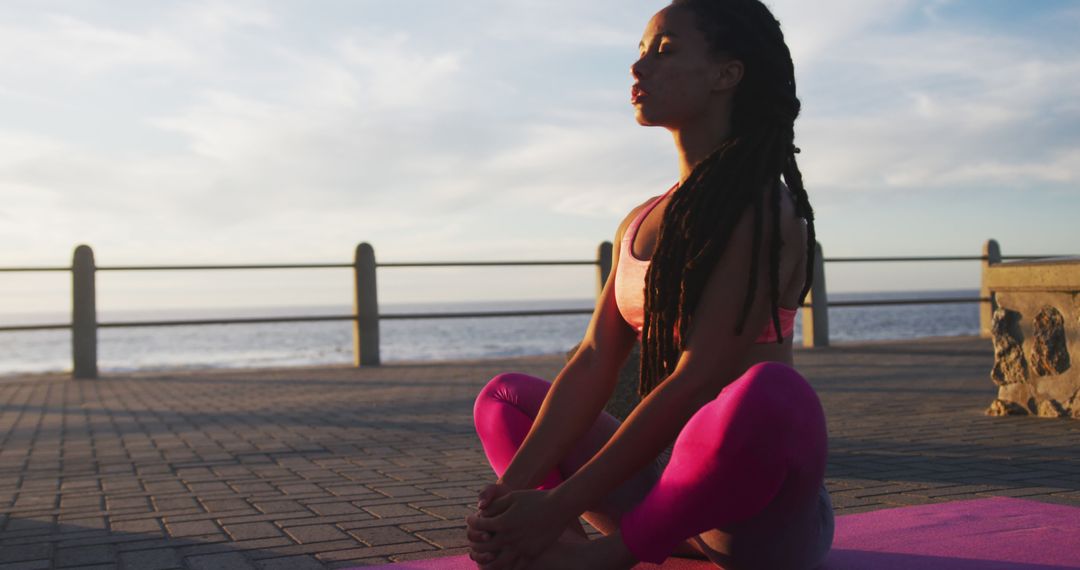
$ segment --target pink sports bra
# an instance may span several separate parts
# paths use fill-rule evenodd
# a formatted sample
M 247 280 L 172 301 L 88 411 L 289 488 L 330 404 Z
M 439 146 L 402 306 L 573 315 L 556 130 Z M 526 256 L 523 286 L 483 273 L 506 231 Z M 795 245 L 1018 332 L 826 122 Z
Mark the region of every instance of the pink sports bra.
M 620 313 L 624 319 L 637 333 L 640 338 L 644 322 L 644 283 L 650 260 L 641 260 L 633 255 L 633 244 L 642 222 L 657 205 L 677 188 L 678 183 L 664 194 L 658 197 L 641 210 L 626 229 L 620 244 L 619 262 L 615 270 L 615 287 L 616 303 Z M 778 307 L 781 329 L 785 338 L 792 337 L 797 309 Z M 755 342 L 759 344 L 775 343 L 777 339 L 774 325 L 770 322 Z

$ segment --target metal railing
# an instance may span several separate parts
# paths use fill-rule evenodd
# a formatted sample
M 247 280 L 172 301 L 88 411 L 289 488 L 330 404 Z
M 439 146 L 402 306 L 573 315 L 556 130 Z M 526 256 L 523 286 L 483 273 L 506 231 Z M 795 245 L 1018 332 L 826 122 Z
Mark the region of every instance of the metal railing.
M 499 267 L 574 266 L 593 266 L 597 268 L 597 292 L 601 291 L 612 269 L 612 243 L 601 242 L 595 260 L 401 262 L 377 263 L 373 247 L 366 243 L 358 244 L 353 264 L 333 263 L 221 265 L 136 265 L 96 266 L 92 249 L 84 245 L 76 248 L 71 267 L 0 267 L 0 273 L 55 272 L 71 272 L 73 279 L 72 321 L 68 323 L 35 325 L 0 326 L 0 332 L 72 330 L 73 377 L 94 378 L 98 377 L 97 356 L 97 330 L 105 328 L 155 327 L 353 321 L 354 363 L 357 367 L 379 365 L 379 322 L 383 320 L 479 318 L 572 315 L 591 314 L 591 309 L 501 311 L 480 312 L 379 314 L 376 270 L 397 268 Z M 95 274 L 100 271 L 131 272 L 160 271 L 281 270 L 308 270 L 313 269 L 352 269 L 354 273 L 354 312 L 347 315 L 334 315 L 213 319 L 97 322 Z M 813 287 L 803 306 L 803 344 L 807 347 L 823 347 L 829 345 L 828 308 L 973 303 L 981 303 L 980 331 L 988 337 L 994 304 L 994 297 L 984 284 L 979 297 L 862 300 L 828 302 L 824 263 L 940 262 L 981 261 L 984 269 L 1002 261 L 1039 259 L 1047 256 L 1001 256 L 997 241 L 988 240 L 982 256 L 846 257 L 825 258 L 818 243 Z
M 376 263 L 373 246 L 364 242 L 357 246 L 353 263 L 210 265 L 138 265 L 96 266 L 92 249 L 84 244 L 76 248 L 71 267 L 16 267 L 0 268 L 0 273 L 55 272 L 71 272 L 73 281 L 72 321 L 68 323 L 36 325 L 2 326 L 0 332 L 72 330 L 73 377 L 78 378 L 94 378 L 98 377 L 97 354 L 97 330 L 107 328 L 155 327 L 353 321 L 354 361 L 355 366 L 375 366 L 380 364 L 379 343 L 379 322 L 383 320 L 516 317 L 591 314 L 591 309 L 498 311 L 478 312 L 380 314 L 377 298 L 376 269 L 413 268 L 579 266 L 597 267 L 598 292 L 602 287 L 611 271 L 612 243 L 604 242 L 599 245 L 596 260 L 404 262 Z M 96 307 L 96 272 L 262 270 L 294 270 L 325 269 L 352 269 L 354 273 L 354 312 L 348 315 L 334 315 L 213 319 L 98 322 Z

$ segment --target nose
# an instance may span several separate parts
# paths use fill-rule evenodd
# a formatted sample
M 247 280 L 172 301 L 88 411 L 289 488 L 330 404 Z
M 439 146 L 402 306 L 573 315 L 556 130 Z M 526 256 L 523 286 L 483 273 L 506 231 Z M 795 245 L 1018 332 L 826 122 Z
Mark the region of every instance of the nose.
M 645 57 L 643 56 L 638 59 L 631 65 L 630 70 L 632 77 L 636 80 L 641 79 L 643 75 L 644 71 L 644 63 Z

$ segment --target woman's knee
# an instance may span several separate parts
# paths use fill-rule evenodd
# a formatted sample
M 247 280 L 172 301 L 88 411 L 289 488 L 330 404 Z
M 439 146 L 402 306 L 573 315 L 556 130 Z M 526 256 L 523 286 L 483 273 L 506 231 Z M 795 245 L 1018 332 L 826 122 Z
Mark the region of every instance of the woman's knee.
M 817 409 L 819 405 L 816 394 L 802 375 L 789 365 L 779 362 L 761 362 L 749 367 L 727 390 L 726 396 L 749 400 L 757 407 L 762 406 L 772 407 L 777 406 L 782 410 L 787 410 L 794 406 L 798 408 L 806 406 Z
M 731 420 L 754 423 L 762 432 L 780 435 L 799 441 L 798 448 L 806 452 L 819 449 L 822 455 L 827 445 L 827 430 L 824 410 L 816 393 L 804 377 L 792 367 L 780 362 L 764 362 L 753 365 L 738 381 L 743 382 L 731 412 L 739 418 Z
M 805 381 L 800 373 L 790 366 L 784 363 L 772 361 L 766 361 L 754 364 L 744 372 L 740 380 L 753 381 L 763 381 L 787 383 L 792 382 L 800 383 Z
M 824 433 L 824 413 L 816 394 L 803 377 L 790 366 L 777 362 L 764 362 L 753 365 L 737 379 L 722 390 L 716 399 L 702 407 L 688 423 L 696 431 L 704 431 L 709 438 L 720 432 L 736 438 L 759 437 L 774 437 L 800 430 L 808 430 L 807 436 L 816 436 L 818 431 Z
M 492 403 L 510 404 L 518 407 L 527 406 L 538 394 L 541 400 L 551 385 L 544 380 L 520 373 L 501 373 L 492 378 L 480 391 L 474 403 L 474 418 L 481 414 L 482 408 Z

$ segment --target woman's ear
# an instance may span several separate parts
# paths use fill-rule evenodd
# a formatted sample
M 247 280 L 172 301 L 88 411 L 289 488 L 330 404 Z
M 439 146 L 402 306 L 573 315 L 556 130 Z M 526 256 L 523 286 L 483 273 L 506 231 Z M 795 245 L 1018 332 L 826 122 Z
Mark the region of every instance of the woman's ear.
M 744 65 L 742 61 L 732 58 L 724 58 L 714 63 L 713 68 L 712 87 L 714 91 L 725 91 L 733 89 L 740 83 L 744 73 Z

